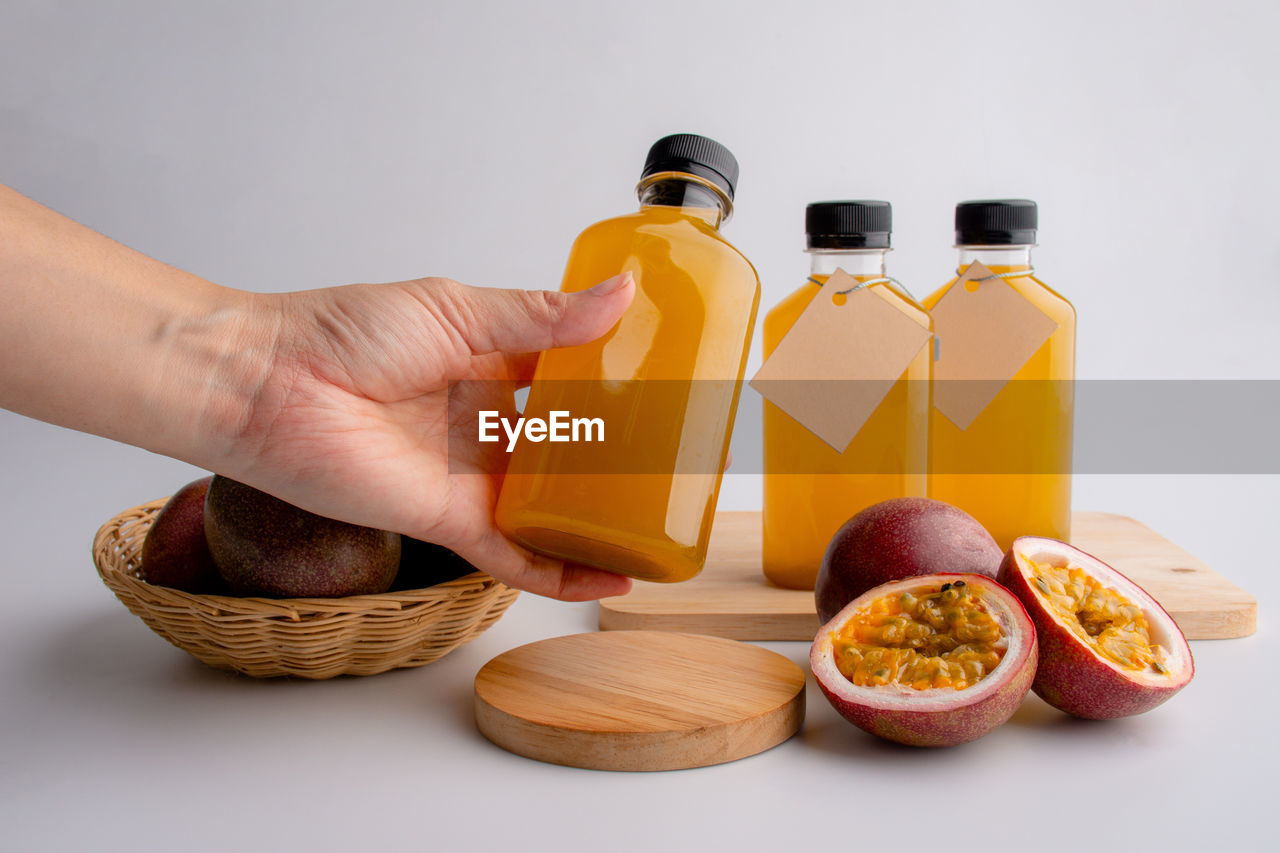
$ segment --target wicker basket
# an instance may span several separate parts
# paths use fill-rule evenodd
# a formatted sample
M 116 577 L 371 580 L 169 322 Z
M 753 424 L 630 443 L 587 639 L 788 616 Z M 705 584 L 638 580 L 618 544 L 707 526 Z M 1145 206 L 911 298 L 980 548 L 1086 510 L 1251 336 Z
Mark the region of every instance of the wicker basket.
M 257 677 L 294 676 L 320 680 L 344 674 L 365 675 L 430 663 L 480 634 L 498 619 L 519 593 L 481 572 L 424 589 L 334 598 L 271 599 L 192 594 L 144 582 L 138 574 L 142 544 L 154 518 L 167 499 L 159 499 L 118 514 L 98 530 L 93 547 L 94 562 L 102 579 L 127 608 L 168 641 L 211 666 Z

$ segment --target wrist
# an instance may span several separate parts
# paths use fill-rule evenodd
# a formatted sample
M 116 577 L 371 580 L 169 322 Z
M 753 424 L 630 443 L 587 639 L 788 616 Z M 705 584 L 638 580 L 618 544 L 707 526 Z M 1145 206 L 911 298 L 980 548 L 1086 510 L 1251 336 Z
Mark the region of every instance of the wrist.
M 277 296 L 211 286 L 194 294 L 187 304 L 172 307 L 155 328 L 158 359 L 146 392 L 147 408 L 162 420 L 147 448 L 222 474 L 237 470 L 241 439 L 253 415 L 255 405 L 274 366 L 281 322 Z
M 280 324 L 277 298 L 225 288 L 135 252 L 0 185 L 0 399 L 0 406 L 38 419 L 128 443 L 218 471 L 224 467 L 273 367 Z

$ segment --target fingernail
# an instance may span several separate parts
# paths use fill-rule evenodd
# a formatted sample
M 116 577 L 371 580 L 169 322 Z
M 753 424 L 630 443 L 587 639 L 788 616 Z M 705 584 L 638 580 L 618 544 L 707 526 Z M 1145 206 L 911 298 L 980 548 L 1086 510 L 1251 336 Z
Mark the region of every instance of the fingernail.
M 608 279 L 590 288 L 588 292 L 596 296 L 605 296 L 611 294 L 620 290 L 632 281 L 632 275 L 629 271 Z

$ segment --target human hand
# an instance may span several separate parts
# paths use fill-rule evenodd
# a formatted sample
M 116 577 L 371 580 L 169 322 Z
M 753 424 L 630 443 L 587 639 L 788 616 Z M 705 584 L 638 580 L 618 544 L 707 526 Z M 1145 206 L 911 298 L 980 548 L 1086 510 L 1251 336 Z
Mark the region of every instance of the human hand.
M 588 342 L 609 331 L 630 303 L 635 291 L 630 274 L 622 274 L 579 294 L 474 288 L 445 279 L 341 287 L 264 296 L 258 309 L 274 319 L 274 357 L 220 471 L 312 512 L 441 544 L 510 586 L 565 600 L 588 600 L 627 592 L 631 581 L 619 575 L 534 555 L 508 540 L 493 525 L 493 509 L 507 454 L 475 451 L 476 441 L 450 441 L 450 382 L 479 379 L 468 388 L 488 399 L 469 401 L 477 409 L 512 410 L 514 388 L 530 379 L 539 350 Z
M 492 398 L 466 402 L 510 412 L 515 384 L 529 379 L 539 350 L 593 341 L 614 326 L 635 293 L 629 274 L 576 294 L 472 288 L 442 278 L 282 294 L 259 294 L 222 287 L 133 251 L 0 185 L 0 406 L 39 419 L 146 448 L 240 480 L 314 513 L 439 543 L 511 586 L 563 599 L 581 600 L 626 593 L 629 579 L 532 555 L 505 539 L 493 525 L 492 510 L 507 454 L 482 455 L 475 441 L 449 441 L 449 382 L 470 379 L 469 391 Z

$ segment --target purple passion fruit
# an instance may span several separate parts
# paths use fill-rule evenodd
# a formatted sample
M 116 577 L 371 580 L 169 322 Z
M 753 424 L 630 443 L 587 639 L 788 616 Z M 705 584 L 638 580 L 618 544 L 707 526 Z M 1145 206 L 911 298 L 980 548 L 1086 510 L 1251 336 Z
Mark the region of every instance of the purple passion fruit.
M 1068 544 L 1052 539 L 1025 537 L 1016 539 L 1002 563 L 998 579 L 1022 601 L 1035 625 L 1041 647 L 1041 659 L 1033 690 L 1049 704 L 1075 716 L 1093 719 L 1107 719 L 1143 713 L 1168 700 L 1192 679 L 1195 664 L 1184 636 L 1173 619 L 1148 593 L 1112 567 Z
M 198 594 L 224 591 L 225 586 L 210 553 L 204 530 L 204 502 L 212 477 L 206 477 L 185 485 L 166 502 L 154 519 L 144 540 L 141 555 L 140 577 L 148 583 Z
M 1003 553 L 986 529 L 974 518 L 959 508 L 943 502 L 924 498 L 898 498 L 872 505 L 856 514 L 837 531 L 826 550 L 815 586 L 815 600 L 820 622 L 828 622 L 850 601 L 872 588 L 888 582 L 939 572 L 976 573 L 994 578 Z
M 392 586 L 392 590 L 424 589 L 478 572 L 475 567 L 451 550 L 440 545 L 403 536 L 399 568 Z
M 855 725 L 882 738 L 913 746 L 952 746 L 977 739 L 1005 722 L 1017 708 L 1032 685 L 1037 663 L 1037 639 L 1031 620 L 1015 596 L 987 576 L 972 573 L 927 575 L 883 584 L 854 599 L 820 629 L 811 650 L 810 666 L 820 688 L 837 711 Z
M 284 598 L 307 597 L 335 597 L 386 592 L 392 584 L 401 558 L 401 536 L 396 533 L 350 524 L 313 514 L 247 485 L 222 476 L 214 476 L 206 497 L 204 525 L 209 548 L 222 576 L 237 594 Z

